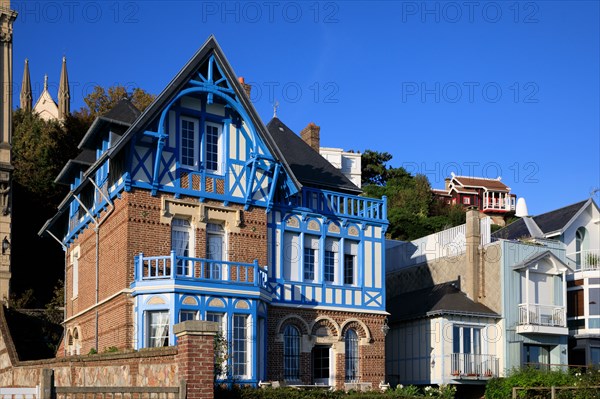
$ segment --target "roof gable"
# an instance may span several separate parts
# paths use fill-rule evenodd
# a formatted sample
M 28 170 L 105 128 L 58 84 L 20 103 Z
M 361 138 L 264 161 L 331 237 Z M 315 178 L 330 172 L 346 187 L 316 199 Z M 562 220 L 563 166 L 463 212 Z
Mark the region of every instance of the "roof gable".
M 571 270 L 567 264 L 566 264 L 551 251 L 548 250 L 531 256 L 520 263 L 514 266 L 514 270 L 527 269 L 540 273 L 547 274 L 559 274 L 566 271 Z
M 500 181 L 500 178 L 495 179 L 460 176 L 455 176 L 451 179 L 458 185 L 464 187 L 476 187 L 494 191 L 510 191 L 510 188 Z
M 561 234 L 589 205 L 597 206 L 591 198 L 590 199 L 570 205 L 533 217 L 534 221 L 543 233 L 547 237 L 556 233 Z M 520 219 L 493 233 L 493 237 L 503 239 L 518 239 L 532 237 L 523 219 Z
M 212 34 L 195 54 L 157 97 L 141 114 L 123 135 L 107 153 L 111 158 L 117 155 L 132 138 L 137 131 L 144 131 L 155 123 L 158 129 L 164 128 L 164 122 L 159 119 L 162 112 L 167 107 L 183 93 L 192 82 L 207 83 L 209 87 L 205 91 L 212 95 L 210 86 L 217 87 L 226 92 L 234 99 L 241 104 L 241 108 L 235 110 L 256 129 L 256 133 L 264 143 L 269 153 L 277 160 L 281 161 L 284 168 L 291 180 L 291 185 L 296 187 L 293 191 L 299 190 L 301 185 L 287 164 L 279 149 L 273 140 L 249 99 L 215 38 Z M 212 80 L 207 82 L 207 76 L 212 74 Z M 211 68 L 210 60 L 214 60 Z M 89 172 L 94 172 L 93 168 Z M 215 66 L 217 70 L 212 69 Z

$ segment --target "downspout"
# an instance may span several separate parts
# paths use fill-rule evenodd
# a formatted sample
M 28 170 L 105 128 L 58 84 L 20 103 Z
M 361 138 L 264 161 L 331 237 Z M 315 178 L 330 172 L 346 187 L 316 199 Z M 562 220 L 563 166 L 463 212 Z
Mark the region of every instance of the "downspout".
M 102 191 L 90 176 L 87 178 L 104 199 L 110 207 L 102 218 L 101 220 L 95 220 L 96 227 L 94 228 L 95 234 L 95 246 L 96 244 L 95 253 L 95 305 L 97 305 L 99 301 L 99 231 L 102 224 L 110 215 L 114 210 L 114 205 L 106 195 Z M 98 353 L 99 317 L 99 311 L 96 306 L 95 317 L 95 349 Z

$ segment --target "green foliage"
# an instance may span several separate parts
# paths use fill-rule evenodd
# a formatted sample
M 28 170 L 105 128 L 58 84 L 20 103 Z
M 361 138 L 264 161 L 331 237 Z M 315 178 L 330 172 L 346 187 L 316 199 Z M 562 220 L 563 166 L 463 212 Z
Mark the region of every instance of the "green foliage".
M 98 353 L 96 349 L 95 348 L 91 348 L 88 353 L 88 355 L 94 355 Z
M 131 100 L 132 104 L 142 112 L 154 99 L 155 95 L 150 94 L 140 88 L 136 88 L 128 92 L 124 86 L 118 85 L 109 87 L 106 91 L 102 86 L 95 86 L 94 91 L 88 94 L 84 99 L 84 101 L 87 106 L 87 113 L 84 112 L 86 116 L 88 115 L 94 118 L 107 112 L 122 99 L 125 98 Z
M 35 297 L 33 289 L 29 288 L 24 291 L 23 293 L 19 294 L 12 292 L 9 299 L 9 307 L 16 309 L 26 309 L 31 307 L 35 302 Z
M 228 362 L 229 344 L 222 332 L 218 332 L 214 339 L 214 345 L 213 343 L 215 357 L 214 368 L 214 377 L 215 381 L 219 378 L 221 378 L 228 375 Z
M 110 346 L 110 347 L 104 349 L 103 352 L 104 353 L 114 353 L 119 352 L 119 350 L 118 348 L 114 346 Z
M 421 389 L 413 385 L 404 386 L 399 385 L 394 389 L 389 389 L 384 392 L 376 390 L 364 392 L 336 390 L 312 389 L 306 389 L 302 390 L 288 387 L 278 388 L 269 388 L 257 389 L 250 387 L 246 387 L 234 386 L 230 389 L 222 386 L 217 387 L 215 391 L 215 399 L 323 399 L 404 399 L 430 397 L 445 399 L 454 399 L 456 392 L 456 387 L 452 385 L 431 386 Z
M 568 372 L 562 371 L 543 371 L 532 368 L 527 368 L 520 370 L 514 370 L 505 378 L 494 378 L 487 382 L 485 394 L 486 399 L 503 399 L 512 397 L 512 388 L 517 387 L 530 388 L 527 390 L 519 390 L 518 394 L 520 398 L 527 398 L 550 397 L 550 392 L 546 390 L 534 389 L 542 387 L 577 387 L 577 389 L 561 389 L 557 391 L 557 397 L 567 399 L 583 399 L 600 398 L 598 390 L 590 387 L 596 386 L 600 386 L 600 370 L 591 368 L 586 371 L 576 370 L 572 370 Z
M 413 176 L 401 167 L 391 167 L 388 163 L 392 157 L 388 152 L 381 153 L 367 150 L 361 156 L 362 168 L 362 181 L 364 195 L 375 198 L 387 197 L 388 219 L 390 223 L 388 230 L 388 236 L 393 239 L 410 240 L 424 236 L 465 222 L 465 213 L 461 205 L 449 206 L 439 201 L 435 201 L 432 193 L 430 184 L 426 176 L 419 174 Z

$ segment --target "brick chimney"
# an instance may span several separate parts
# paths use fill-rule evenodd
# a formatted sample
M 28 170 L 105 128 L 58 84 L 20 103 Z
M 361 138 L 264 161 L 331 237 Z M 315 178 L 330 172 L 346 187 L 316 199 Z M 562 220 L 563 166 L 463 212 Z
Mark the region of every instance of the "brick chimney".
M 468 209 L 466 213 L 466 230 L 465 234 L 466 238 L 466 267 L 463 290 L 471 300 L 477 303 L 479 299 L 480 271 L 481 266 L 480 264 L 479 249 L 481 233 L 480 228 L 479 212 L 475 209 Z
M 445 190 L 448 191 L 450 187 L 450 185 L 451 179 L 449 178 L 445 178 Z
M 301 131 L 300 135 L 302 139 L 318 153 L 320 146 L 320 127 L 316 125 L 312 122 L 311 122 Z
M 251 91 L 252 86 L 250 85 L 245 83 L 245 81 L 244 77 L 238 77 L 238 80 L 245 92 L 248 98 L 250 99 Z

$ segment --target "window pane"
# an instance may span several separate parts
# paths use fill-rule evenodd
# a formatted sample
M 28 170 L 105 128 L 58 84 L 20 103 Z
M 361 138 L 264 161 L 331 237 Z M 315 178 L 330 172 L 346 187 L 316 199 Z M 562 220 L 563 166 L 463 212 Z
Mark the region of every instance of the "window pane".
M 195 311 L 189 311 L 183 310 L 185 311 L 180 311 L 180 322 L 183 322 L 189 320 L 196 320 L 197 318 L 197 312 Z
M 195 126 L 196 122 L 191 120 L 181 119 L 181 164 L 185 166 L 195 166 Z
M 299 380 L 300 376 L 299 370 L 300 360 L 300 335 L 298 330 L 295 326 L 288 325 L 284 332 L 284 379 L 289 380 Z
M 169 345 L 169 316 L 168 311 L 153 311 L 148 313 L 147 321 L 148 325 L 148 347 L 160 347 Z
M 311 248 L 304 248 L 304 280 L 314 280 L 315 258 L 315 250 Z
M 460 353 L 460 327 L 456 326 L 453 326 L 453 353 Z
M 463 328 L 463 353 L 472 353 L 471 350 L 471 329 L 469 328 Z
M 247 359 L 248 355 L 247 348 L 247 338 L 246 323 L 248 315 L 234 315 L 233 320 L 233 340 L 232 344 L 233 356 L 233 374 L 236 376 L 246 376 L 247 372 Z
M 348 254 L 344 254 L 344 284 L 354 284 L 354 274 L 355 266 L 354 268 L 356 256 L 354 255 Z
M 216 126 L 207 124 L 206 127 L 206 170 L 211 171 L 218 171 L 218 164 L 219 160 L 218 155 L 219 128 Z
M 595 315 L 600 315 L 600 288 L 590 288 L 589 291 L 589 314 L 592 315 L 597 316 Z
M 346 368 L 345 375 L 345 381 L 355 381 L 359 379 L 359 365 L 358 342 L 358 337 L 357 333 L 353 330 L 347 330 L 345 338 L 345 352 L 346 360 L 345 364 Z
M 324 268 L 324 278 L 325 282 L 334 282 L 335 278 L 335 269 L 336 253 L 332 251 L 325 251 Z
M 189 260 L 182 258 L 186 258 L 190 256 L 190 229 L 191 229 L 189 220 L 174 218 L 171 223 L 171 234 L 172 250 L 174 250 L 177 258 L 176 262 L 177 266 L 177 275 L 189 275 L 191 269 L 189 266 Z

